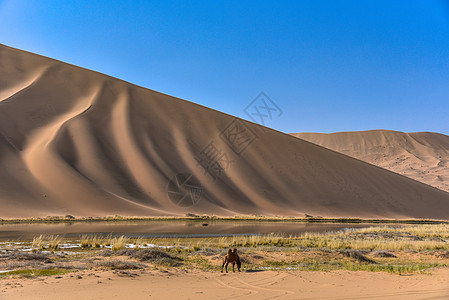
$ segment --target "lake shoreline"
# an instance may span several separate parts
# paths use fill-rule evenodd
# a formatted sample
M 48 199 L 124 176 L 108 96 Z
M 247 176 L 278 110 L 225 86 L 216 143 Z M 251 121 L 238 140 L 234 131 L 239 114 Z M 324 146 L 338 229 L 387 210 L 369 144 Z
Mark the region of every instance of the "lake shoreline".
M 248 221 L 252 222 L 256 221 L 269 222 L 313 223 L 340 223 L 357 224 L 361 223 L 380 224 L 449 224 L 449 221 L 445 220 L 431 219 L 374 219 L 352 218 L 332 218 L 310 217 L 299 218 L 289 217 L 252 216 L 241 216 L 229 217 L 209 216 L 205 215 L 203 216 L 190 216 L 178 217 L 174 216 L 164 217 L 125 217 L 121 216 L 105 217 L 81 217 L 81 218 L 62 216 L 50 216 L 43 218 L 24 218 L 4 219 L 0 218 L 0 225 L 5 224 L 34 223 L 66 223 L 83 222 L 87 223 L 100 222 L 122 222 L 159 221 L 186 221 L 209 222 L 241 222 Z

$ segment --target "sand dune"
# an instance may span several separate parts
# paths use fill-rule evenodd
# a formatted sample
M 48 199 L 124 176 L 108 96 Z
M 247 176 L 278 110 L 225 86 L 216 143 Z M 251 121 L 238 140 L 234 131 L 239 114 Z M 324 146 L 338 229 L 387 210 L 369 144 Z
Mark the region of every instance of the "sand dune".
M 285 134 L 179 99 L 150 90 L 98 73 L 23 51 L 0 45 L 0 217 L 22 217 L 71 214 L 77 216 L 132 215 L 136 216 L 183 215 L 187 213 L 224 215 L 251 214 L 299 216 L 305 213 L 326 217 L 449 218 L 449 194 L 418 182 Z
M 333 150 L 381 167 L 443 190 L 449 193 L 449 136 L 437 133 L 427 132 L 411 133 L 383 130 L 371 130 L 373 131 L 351 132 L 342 132 L 330 134 L 310 133 L 304 133 L 292 134 L 300 138 Z

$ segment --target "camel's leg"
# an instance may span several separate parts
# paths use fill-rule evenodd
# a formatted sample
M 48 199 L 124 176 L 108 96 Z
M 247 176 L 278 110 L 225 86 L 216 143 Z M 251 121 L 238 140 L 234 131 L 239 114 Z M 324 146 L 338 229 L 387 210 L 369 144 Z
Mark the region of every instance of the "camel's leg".
M 235 271 L 235 261 L 233 261 L 232 264 L 232 269 L 234 273 Z
M 224 259 L 223 258 L 222 270 L 221 268 L 221 273 L 223 273 L 223 269 L 225 265 L 228 261 L 228 259 L 226 255 Z
M 227 261 L 225 265 L 226 273 L 228 273 L 228 267 L 229 261 Z
M 238 258 L 236 262 L 237 262 L 238 273 L 239 272 L 241 272 L 240 267 L 241 269 L 241 262 L 239 258 Z

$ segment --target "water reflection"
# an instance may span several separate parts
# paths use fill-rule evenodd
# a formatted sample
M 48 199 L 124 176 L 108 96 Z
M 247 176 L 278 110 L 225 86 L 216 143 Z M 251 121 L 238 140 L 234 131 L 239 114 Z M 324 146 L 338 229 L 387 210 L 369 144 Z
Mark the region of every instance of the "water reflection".
M 30 239 L 41 234 L 52 235 L 59 235 L 69 238 L 77 238 L 85 234 L 95 234 L 100 236 L 115 235 L 125 235 L 129 237 L 142 237 L 146 238 L 157 237 L 194 237 L 267 234 L 273 233 L 287 235 L 298 235 L 308 232 L 325 232 L 341 230 L 347 228 L 360 228 L 374 226 L 383 226 L 378 224 L 362 223 L 364 224 L 326 223 L 322 224 L 312 223 L 276 222 L 234 221 L 230 222 L 220 221 L 207 222 L 201 221 L 130 221 L 124 222 L 77 222 L 55 223 L 11 224 L 0 225 L 0 240 L 25 240 Z M 399 225 L 388 225 L 391 226 L 401 226 Z

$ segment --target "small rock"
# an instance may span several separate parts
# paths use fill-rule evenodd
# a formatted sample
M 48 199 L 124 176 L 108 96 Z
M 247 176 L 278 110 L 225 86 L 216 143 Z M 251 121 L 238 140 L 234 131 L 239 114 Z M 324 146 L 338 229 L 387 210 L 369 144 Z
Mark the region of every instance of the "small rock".
M 385 251 L 380 250 L 382 251 L 377 251 L 372 254 L 373 256 L 378 257 L 387 257 L 396 258 L 397 256 L 389 252 Z
M 437 258 L 441 258 L 445 259 L 449 258 L 449 251 L 445 251 L 445 252 L 436 253 L 435 255 Z

